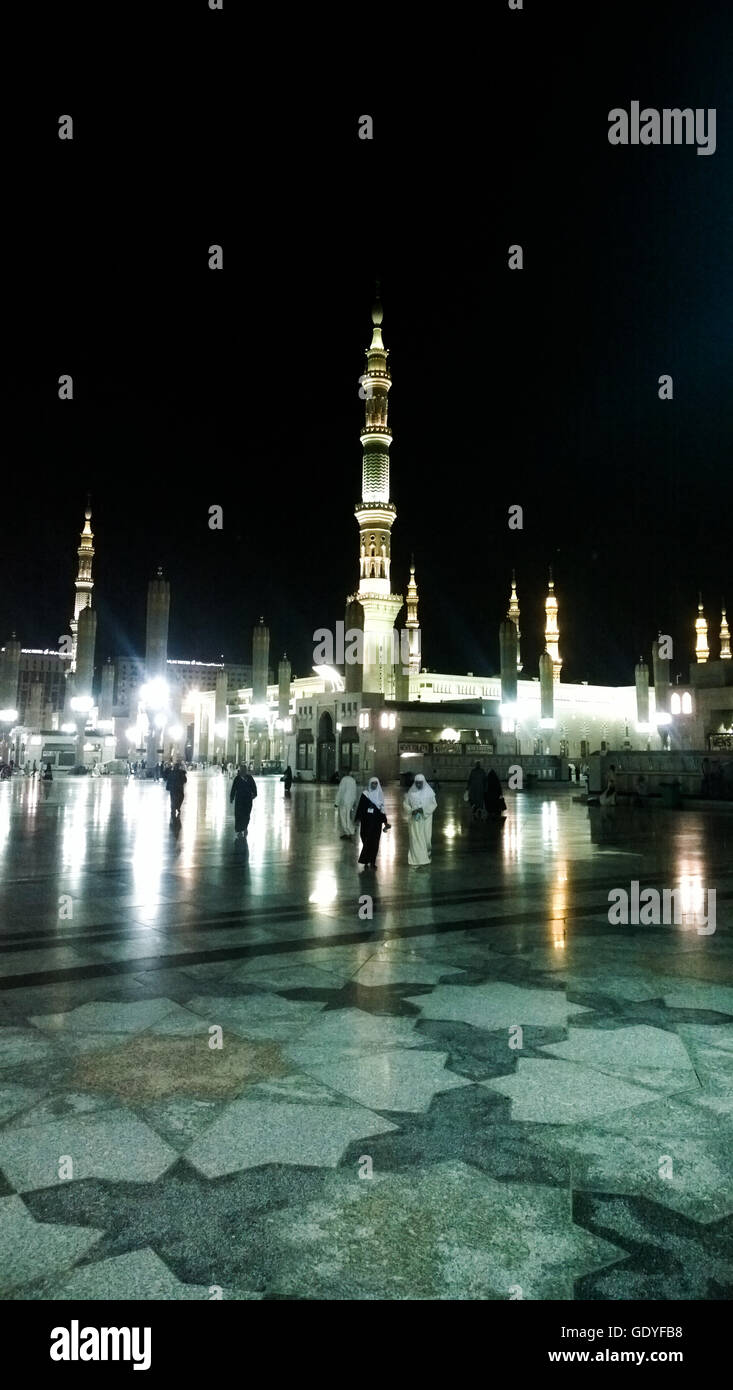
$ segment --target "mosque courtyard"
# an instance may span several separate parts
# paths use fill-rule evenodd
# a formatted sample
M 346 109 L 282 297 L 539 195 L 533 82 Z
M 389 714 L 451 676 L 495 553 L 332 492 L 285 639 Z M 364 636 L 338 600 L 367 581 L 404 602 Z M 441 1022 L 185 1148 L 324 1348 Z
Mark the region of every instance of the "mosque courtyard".
M 471 823 L 459 788 L 439 788 L 430 868 L 409 869 L 401 790 L 385 788 L 391 827 L 382 840 L 376 873 L 358 868 L 356 845 L 339 839 L 332 786 L 295 785 L 288 801 L 277 778 L 260 778 L 247 843 L 235 840 L 227 779 L 214 771 L 190 774 L 179 833 L 171 831 L 163 785 L 120 778 L 56 779 L 49 792 L 28 778 L 0 785 L 0 1289 L 4 1299 L 249 1299 L 724 1300 L 733 1293 L 733 947 L 733 816 L 722 809 L 590 811 L 567 785 L 509 794 L 506 824 Z M 608 893 L 635 883 L 681 890 L 686 915 L 677 925 L 611 925 Z M 698 884 L 717 894 L 715 931 L 697 929 Z

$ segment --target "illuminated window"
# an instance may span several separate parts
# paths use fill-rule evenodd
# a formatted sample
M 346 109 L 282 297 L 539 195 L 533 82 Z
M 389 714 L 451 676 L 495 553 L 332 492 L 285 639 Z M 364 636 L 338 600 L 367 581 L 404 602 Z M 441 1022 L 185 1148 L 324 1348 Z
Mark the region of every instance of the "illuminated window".
M 671 699 L 671 712 L 674 714 L 679 714 L 681 710 L 681 703 L 679 694 L 673 692 Z
M 691 695 L 689 692 L 685 692 L 682 697 L 682 713 L 688 714 L 692 712 L 692 704 Z

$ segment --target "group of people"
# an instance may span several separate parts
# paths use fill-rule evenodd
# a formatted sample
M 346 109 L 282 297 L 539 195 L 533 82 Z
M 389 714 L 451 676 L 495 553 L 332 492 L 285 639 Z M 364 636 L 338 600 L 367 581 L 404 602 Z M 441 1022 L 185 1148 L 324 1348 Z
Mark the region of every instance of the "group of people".
M 382 833 L 391 828 L 385 809 L 384 795 L 378 778 L 371 776 L 360 794 L 355 778 L 348 772 L 340 779 L 335 804 L 341 829 L 341 840 L 351 840 L 358 825 L 360 831 L 361 849 L 358 862 L 368 868 L 375 869 Z M 408 864 L 413 867 L 424 867 L 432 862 L 432 817 L 438 805 L 433 789 L 427 782 L 423 774 L 418 774 L 404 799 L 403 806 L 408 815 Z
M 464 798 L 471 806 L 473 819 L 477 820 L 487 816 L 502 815 L 506 810 L 506 803 L 503 796 L 500 779 L 493 769 L 485 772 L 480 762 L 476 762 L 469 775 Z

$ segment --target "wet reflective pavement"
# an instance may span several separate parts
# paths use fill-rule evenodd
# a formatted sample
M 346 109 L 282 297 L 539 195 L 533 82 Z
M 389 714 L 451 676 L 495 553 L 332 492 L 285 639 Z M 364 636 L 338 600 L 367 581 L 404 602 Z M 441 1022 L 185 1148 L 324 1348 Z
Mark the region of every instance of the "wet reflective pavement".
M 278 780 L 261 778 L 247 842 L 235 841 L 228 783 L 219 773 L 190 774 L 179 831 L 170 828 L 163 786 L 120 779 L 56 780 L 49 792 L 26 780 L 0 785 L 0 1286 L 5 1298 L 245 1298 L 724 1299 L 733 1292 L 733 1185 L 730 1136 L 733 1099 L 733 815 L 721 811 L 588 811 L 566 786 L 511 795 L 506 824 L 472 824 L 458 789 L 439 790 L 430 868 L 408 869 L 406 831 L 398 788 L 385 791 L 392 829 L 383 836 L 376 873 L 357 866 L 357 844 L 339 840 L 332 788 L 295 785 L 288 801 Z M 682 920 L 625 926 L 609 921 L 609 891 L 678 888 Z

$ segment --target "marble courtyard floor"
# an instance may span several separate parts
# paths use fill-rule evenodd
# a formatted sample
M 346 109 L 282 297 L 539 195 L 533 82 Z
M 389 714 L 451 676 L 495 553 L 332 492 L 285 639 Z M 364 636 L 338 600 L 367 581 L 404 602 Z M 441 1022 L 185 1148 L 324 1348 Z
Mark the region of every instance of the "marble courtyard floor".
M 261 779 L 247 846 L 234 841 L 227 782 L 218 773 L 190 775 L 180 835 L 169 830 L 165 793 L 153 783 L 56 779 L 49 797 L 28 781 L 0 784 L 0 1295 L 10 1299 L 227 1299 L 725 1299 L 733 1290 L 733 947 L 733 815 L 714 811 L 588 812 L 565 786 L 512 797 L 505 827 L 469 824 L 459 790 L 440 791 L 431 868 L 409 871 L 399 790 L 386 792 L 393 828 L 384 836 L 376 875 L 358 870 L 354 845 L 338 840 L 331 787 L 295 787 L 289 803 L 278 780 Z M 619 927 L 608 922 L 608 890 L 636 881 L 660 888 L 697 875 L 717 893 L 717 930 L 700 935 L 694 925 Z

